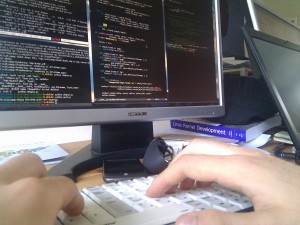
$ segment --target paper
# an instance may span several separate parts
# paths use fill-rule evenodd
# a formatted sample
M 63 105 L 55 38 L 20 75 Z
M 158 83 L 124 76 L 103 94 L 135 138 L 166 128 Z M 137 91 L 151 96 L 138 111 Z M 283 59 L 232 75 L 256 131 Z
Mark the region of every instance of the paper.
M 240 146 L 249 148 L 254 149 L 258 151 L 262 152 L 266 154 L 270 154 L 269 152 L 259 148 L 260 147 L 264 145 L 271 139 L 271 135 L 266 134 L 262 134 L 255 139 L 251 141 L 242 143 L 236 143 Z
M 270 140 L 271 136 L 272 135 L 265 134 L 261 134 L 261 135 L 254 139 L 248 142 L 244 142 L 238 143 L 240 146 L 252 148 L 256 148 L 260 147 L 264 145 Z
M 1 146 L 0 147 L 0 163 L 12 157 L 14 157 L 23 154 L 21 153 L 29 152 L 37 154 L 45 163 L 54 162 L 51 160 L 55 160 L 56 163 L 58 161 L 57 160 L 62 158 L 68 156 L 68 153 L 66 151 L 56 144 L 51 143 L 47 142 L 35 142 L 37 143 L 17 144 Z
M 228 58 L 223 58 L 223 67 L 226 68 L 230 68 L 245 67 L 249 67 L 250 63 L 249 65 L 249 60 L 237 60 L 233 57 L 226 57 Z

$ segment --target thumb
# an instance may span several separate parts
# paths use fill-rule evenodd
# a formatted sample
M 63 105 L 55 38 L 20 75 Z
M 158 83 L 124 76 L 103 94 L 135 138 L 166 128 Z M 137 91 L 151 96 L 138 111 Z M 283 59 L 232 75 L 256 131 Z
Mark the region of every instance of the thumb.
M 185 214 L 179 217 L 176 222 L 176 225 L 242 225 L 240 224 L 245 225 L 262 224 L 260 222 L 264 221 L 264 219 L 257 215 L 256 216 L 254 212 L 240 213 L 230 213 L 213 210 L 206 210 L 202 211 L 197 211 Z

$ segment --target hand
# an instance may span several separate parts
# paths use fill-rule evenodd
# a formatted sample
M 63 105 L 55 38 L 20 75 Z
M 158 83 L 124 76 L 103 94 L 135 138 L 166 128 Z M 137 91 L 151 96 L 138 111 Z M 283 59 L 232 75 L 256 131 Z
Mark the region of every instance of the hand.
M 55 221 L 56 216 L 61 209 L 71 215 L 77 215 L 83 210 L 83 200 L 76 186 L 71 180 L 65 177 L 47 177 L 47 172 L 42 162 L 38 156 L 30 153 L 27 153 L 11 159 L 0 165 L 0 217 L 1 225 L 53 225 Z
M 177 219 L 176 225 L 247 225 L 293 225 L 300 224 L 300 217 L 299 213 L 300 203 L 300 167 L 294 164 L 254 150 L 226 144 L 205 140 L 195 140 L 189 145 L 173 161 L 154 181 L 147 191 L 147 195 L 151 197 L 158 197 L 165 193 L 173 190 L 179 184 L 182 189 L 186 189 L 195 185 L 202 186 L 212 182 L 216 182 L 228 188 L 243 193 L 251 199 L 254 205 L 254 211 L 247 213 L 229 213 L 213 210 L 209 210 L 193 212 L 183 215 Z

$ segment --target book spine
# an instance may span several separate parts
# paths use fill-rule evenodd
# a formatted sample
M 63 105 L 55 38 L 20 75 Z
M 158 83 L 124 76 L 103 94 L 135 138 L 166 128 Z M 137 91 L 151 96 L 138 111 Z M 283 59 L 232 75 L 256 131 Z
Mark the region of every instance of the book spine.
M 193 122 L 178 120 L 171 120 L 170 123 L 171 128 L 188 131 L 204 134 L 209 135 L 225 138 L 228 138 L 237 140 L 242 141 L 246 141 L 246 131 L 222 126 L 218 126 L 207 124 Z

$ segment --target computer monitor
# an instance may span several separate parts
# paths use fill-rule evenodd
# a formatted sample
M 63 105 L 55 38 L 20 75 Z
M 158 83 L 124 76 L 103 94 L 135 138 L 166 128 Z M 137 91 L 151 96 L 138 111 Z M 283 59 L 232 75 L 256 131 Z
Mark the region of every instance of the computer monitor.
M 250 60 L 265 81 L 282 118 L 287 127 L 296 150 L 296 155 L 295 159 L 298 164 L 300 164 L 300 118 L 299 114 L 300 106 L 299 101 L 300 91 L 299 87 L 300 81 L 300 75 L 299 77 L 300 69 L 299 61 L 300 55 L 300 46 L 261 32 L 250 29 L 246 27 L 243 30 L 249 50 Z
M 130 149 L 144 149 L 152 136 L 152 121 L 182 117 L 216 117 L 224 114 L 220 24 L 218 0 L 189 1 L 183 0 L 146 1 L 142 0 L 124 1 L 117 0 L 103 1 L 87 1 L 69 0 L 63 1 L 41 0 L 25 0 L 13 1 L 3 0 L 0 5 L 0 130 L 7 130 L 67 126 L 93 125 L 92 144 L 92 153 L 97 156 Z M 127 155 L 135 156 L 138 151 L 133 151 Z M 85 156 L 80 156 L 75 160 L 84 160 Z

